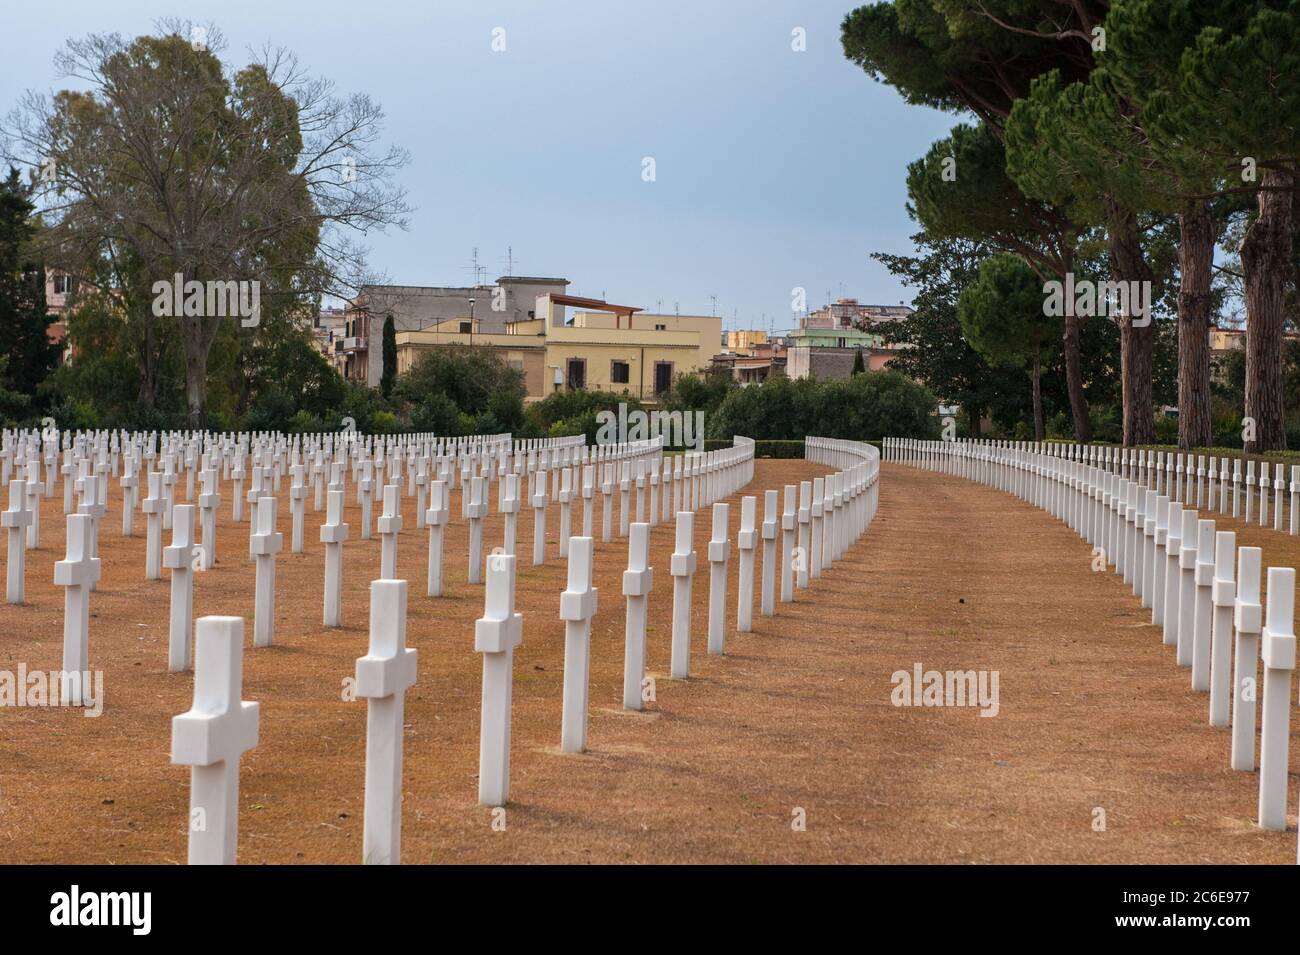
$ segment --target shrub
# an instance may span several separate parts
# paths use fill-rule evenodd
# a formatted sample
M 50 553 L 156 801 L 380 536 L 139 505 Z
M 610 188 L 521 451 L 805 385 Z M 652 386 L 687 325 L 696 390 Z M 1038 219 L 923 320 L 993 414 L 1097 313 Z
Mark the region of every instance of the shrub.
M 729 392 L 706 425 L 710 438 L 729 438 L 738 434 L 756 439 L 790 440 L 812 435 L 859 440 L 877 440 L 885 436 L 930 437 L 937 435 L 936 400 L 926 389 L 901 374 L 887 370 L 865 372 L 847 379 L 826 381 L 780 378 Z

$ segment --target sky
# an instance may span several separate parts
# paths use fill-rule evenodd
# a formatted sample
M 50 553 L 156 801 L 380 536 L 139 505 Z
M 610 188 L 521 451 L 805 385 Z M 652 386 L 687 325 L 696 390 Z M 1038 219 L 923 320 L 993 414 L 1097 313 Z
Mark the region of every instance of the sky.
M 370 267 L 398 285 L 470 285 L 474 248 L 489 282 L 506 272 L 509 249 L 515 275 L 567 277 L 570 292 L 669 313 L 722 315 L 725 327 L 784 330 L 794 325 L 792 289 L 806 288 L 809 308 L 846 295 L 874 305 L 910 301 L 911 293 L 869 255 L 874 252 L 906 253 L 916 227 L 906 214 L 905 168 L 959 119 L 904 103 L 892 89 L 875 82 L 842 55 L 838 26 L 856 0 L 524 0 L 267 2 L 190 0 L 178 5 L 140 0 L 56 0 L 43 6 L 40 30 L 10 31 L 0 38 L 0 112 L 8 113 L 23 91 L 61 88 L 52 57 L 69 37 L 115 32 L 128 37 L 150 32 L 159 18 L 179 16 L 218 27 L 226 37 L 226 63 L 241 67 L 266 45 L 291 49 L 306 72 L 332 80 L 340 93 L 365 92 L 384 107 L 383 142 L 407 149 L 411 162 L 396 174 L 414 208 L 406 228 L 365 236 Z M 795 29 L 806 37 L 806 50 L 793 50 Z M 653 181 L 645 181 L 646 159 L 653 159 Z

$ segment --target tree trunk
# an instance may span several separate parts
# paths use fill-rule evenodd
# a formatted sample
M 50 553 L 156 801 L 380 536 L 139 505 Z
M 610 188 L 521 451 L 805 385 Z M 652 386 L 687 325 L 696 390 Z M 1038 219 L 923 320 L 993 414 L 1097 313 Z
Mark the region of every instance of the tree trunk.
M 1179 250 L 1181 282 L 1178 299 L 1178 362 L 1179 448 L 1185 450 L 1210 446 L 1213 440 L 1210 395 L 1210 353 L 1208 337 L 1211 306 L 1210 296 L 1215 237 L 1215 224 L 1206 201 L 1194 201 L 1179 216 L 1180 241 Z
M 982 409 L 978 407 L 968 407 L 967 412 L 970 436 L 977 441 L 981 438 L 981 425 Z
M 1283 403 L 1282 347 L 1286 279 L 1291 267 L 1292 241 L 1292 196 L 1289 190 L 1294 179 L 1291 168 L 1269 168 L 1263 169 L 1257 195 L 1258 215 L 1243 239 L 1240 252 L 1243 270 L 1247 317 L 1245 391 L 1245 416 L 1254 422 L 1254 441 L 1245 441 L 1244 450 L 1249 453 L 1286 449 Z
M 1154 444 L 1155 430 L 1152 394 L 1154 326 L 1149 312 L 1144 327 L 1134 327 L 1133 316 L 1121 316 L 1121 372 L 1123 415 L 1123 445 Z M 1145 259 L 1135 213 L 1109 196 L 1105 198 L 1111 280 L 1126 282 L 1153 282 L 1153 274 Z
M 142 322 L 144 329 L 144 341 L 138 357 L 139 377 L 138 402 L 147 407 L 153 407 L 156 401 L 157 383 L 157 367 L 158 359 L 155 346 L 155 334 L 150 304 L 146 302 L 142 314 Z M 139 307 L 132 303 L 131 308 Z
M 1064 320 L 1063 344 L 1067 383 L 1067 391 L 1070 402 L 1076 442 L 1088 444 L 1092 439 L 1091 426 L 1087 400 L 1082 386 L 1081 346 L 1078 317 L 1073 314 L 1074 309 L 1070 307 Z M 1065 269 L 1067 273 L 1072 270 L 1072 254 L 1066 254 Z
M 1043 441 L 1045 437 L 1045 426 L 1041 392 L 1041 378 L 1040 345 L 1035 341 L 1032 356 L 1032 400 L 1035 435 L 1035 440 L 1039 442 Z
M 201 430 L 206 429 L 206 372 L 209 353 L 221 321 L 220 317 L 185 317 L 180 319 L 181 335 L 185 364 L 186 386 L 187 425 L 190 429 Z

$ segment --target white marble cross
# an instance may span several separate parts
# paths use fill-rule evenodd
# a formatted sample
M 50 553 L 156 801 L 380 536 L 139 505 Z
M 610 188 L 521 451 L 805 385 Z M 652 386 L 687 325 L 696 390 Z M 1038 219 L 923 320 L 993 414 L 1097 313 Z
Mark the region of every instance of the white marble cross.
M 1195 596 L 1194 625 L 1192 638 L 1191 683 L 1193 691 L 1208 692 L 1210 688 L 1210 668 L 1213 608 L 1212 595 L 1215 565 L 1215 522 L 1211 520 L 1198 520 L 1196 564 L 1194 568 Z
M 253 466 L 252 477 L 247 495 L 247 500 L 249 507 L 249 555 L 251 559 L 255 554 L 253 540 L 258 530 L 258 523 L 257 508 L 264 494 L 268 494 L 270 482 L 268 472 L 262 466 Z
M 232 500 L 232 518 L 235 523 L 243 522 L 243 508 L 244 496 L 243 487 L 246 474 L 243 461 L 243 455 L 239 454 L 236 458 L 231 477 L 233 487 Z
M 292 479 L 290 494 L 292 524 L 291 531 L 291 553 L 303 553 L 303 543 L 306 499 L 308 492 L 308 488 L 305 482 L 306 468 L 304 464 L 292 464 L 289 469 Z
M 63 510 L 65 515 L 73 512 L 73 493 L 76 483 L 76 476 L 78 469 L 74 456 L 74 450 L 70 448 L 64 451 L 64 464 L 59 468 L 63 481 L 63 489 L 64 493 Z
M 327 521 L 320 528 L 320 541 L 325 544 L 325 559 L 323 621 L 325 626 L 337 627 L 341 625 L 342 589 L 342 554 L 343 544 L 349 537 L 349 525 L 343 521 L 344 491 L 331 488 L 327 500 Z
M 358 483 L 358 493 L 361 506 L 361 539 L 370 539 L 372 535 L 372 520 L 371 522 L 374 482 L 372 476 L 373 465 L 371 461 L 367 460 L 362 463 L 361 477 Z
M 651 527 L 657 526 L 659 519 L 660 469 L 662 461 L 653 459 L 650 463 L 648 480 L 649 486 L 649 501 L 648 522 Z
M 1286 826 L 1290 705 L 1292 674 L 1296 666 L 1296 639 L 1294 628 L 1295 569 L 1271 566 L 1268 570 L 1267 611 L 1260 642 L 1264 674 L 1261 708 L 1259 787 L 1259 825 L 1265 830 L 1284 831 Z
M 623 688 L 623 704 L 625 709 L 640 711 L 643 707 L 643 686 L 645 678 L 645 652 L 648 596 L 653 588 L 653 572 L 649 562 L 650 525 L 646 523 L 633 523 L 630 528 L 628 566 L 623 575 L 622 592 L 626 598 L 624 679 Z
M 87 514 L 72 514 L 67 517 L 66 557 L 54 564 L 54 584 L 65 587 L 62 692 L 62 699 L 69 705 L 82 705 L 85 700 L 85 675 L 89 673 L 88 654 L 89 595 L 101 572 L 101 559 L 91 556 L 93 543 L 93 519 Z
M 636 522 L 644 522 L 645 518 L 647 487 L 646 464 L 644 459 L 638 458 L 635 463 L 635 469 L 634 473 L 635 481 L 634 485 L 635 491 L 634 512 Z
M 796 485 L 788 484 L 783 486 L 783 510 L 781 518 L 782 541 L 781 586 L 780 601 L 785 602 L 793 601 L 794 581 L 794 554 L 797 524 L 796 497 Z
M 1281 531 L 1284 502 L 1284 492 L 1286 488 L 1286 483 L 1284 479 L 1284 465 L 1278 462 L 1274 468 L 1274 509 L 1273 530 Z
M 163 550 L 163 565 L 171 571 L 168 670 L 172 672 L 184 672 L 192 666 L 191 640 L 192 636 L 193 565 L 198 549 L 194 545 L 194 505 L 176 505 L 173 517 L 173 533 L 172 544 Z
M 175 502 L 175 487 L 178 476 L 175 471 L 174 455 L 168 453 L 164 458 L 164 471 L 160 478 L 165 505 L 162 511 L 162 530 L 170 530 L 172 517 L 171 510 Z
M 1269 490 L 1270 486 L 1269 471 L 1269 462 L 1264 461 L 1260 463 L 1261 471 L 1259 482 L 1260 491 L 1259 506 L 1259 527 L 1266 526 L 1269 515 Z
M 539 471 L 534 486 L 531 504 L 534 511 L 534 533 L 533 566 L 545 564 L 546 507 L 548 503 L 547 484 L 547 475 L 545 471 Z
M 475 623 L 475 650 L 484 655 L 483 666 L 480 736 L 479 803 L 485 806 L 503 806 L 508 800 L 514 649 L 522 642 L 522 616 L 514 611 L 516 559 L 509 555 L 494 555 L 488 562 L 484 616 Z
M 839 497 L 842 503 L 842 493 L 838 492 L 840 476 L 836 474 L 829 474 L 825 479 L 823 502 L 823 531 L 822 535 L 821 564 L 822 568 L 829 569 L 834 559 L 836 532 L 836 498 Z
M 1157 626 L 1162 626 L 1167 585 L 1165 577 L 1167 569 L 1166 553 L 1168 540 L 1169 498 L 1162 494 L 1156 494 L 1155 522 L 1150 553 L 1151 565 L 1147 570 L 1149 602 L 1152 610 L 1151 623 Z
M 311 468 L 311 480 L 313 492 L 313 512 L 319 512 L 324 506 L 324 487 L 327 468 L 323 451 L 317 450 L 313 456 Z
M 161 476 L 158 472 L 150 470 L 147 475 L 148 495 L 141 504 L 147 520 L 146 539 L 146 579 L 152 580 L 161 578 L 162 522 L 162 518 L 165 501 L 161 493 Z
M 597 611 L 598 591 L 591 585 L 592 575 L 593 541 L 591 537 L 573 537 L 570 543 L 568 570 L 568 586 L 560 597 L 560 618 L 565 621 L 565 648 L 562 711 L 561 749 L 565 752 L 582 752 L 586 749 L 590 671 L 591 619 Z
M 571 507 L 573 498 L 572 473 L 570 468 L 565 467 L 562 471 L 561 478 L 561 484 L 558 499 L 560 504 L 559 529 L 559 557 L 568 559 L 569 553 L 569 538 L 571 537 L 572 519 Z
M 1255 767 L 1255 744 L 1259 640 L 1262 627 L 1262 609 L 1260 603 L 1260 591 L 1262 552 L 1259 547 L 1239 547 L 1237 554 L 1237 590 L 1234 602 L 1234 617 L 1235 641 L 1230 767 L 1235 770 L 1253 771 Z
M 1240 489 L 1242 484 L 1241 459 L 1234 457 L 1233 462 L 1231 499 L 1232 497 L 1232 515 L 1235 519 L 1239 516 L 1241 497 Z
M 188 864 L 235 864 L 237 848 L 239 800 L 239 763 L 241 755 L 258 744 L 259 726 L 259 703 L 241 701 L 244 622 L 240 617 L 206 616 L 197 620 L 193 707 L 172 719 L 171 763 L 191 766 Z
M 42 486 L 39 477 L 39 459 L 33 459 L 26 467 L 26 482 L 25 487 L 26 507 L 30 520 L 26 527 L 26 545 L 28 549 L 35 549 L 40 547 L 40 495 Z M 88 498 L 89 506 L 83 506 L 83 512 L 95 517 L 93 507 L 97 502 L 96 489 L 93 476 L 88 486 Z
M 472 584 L 482 583 L 483 557 L 483 523 L 488 511 L 486 477 L 471 477 L 467 492 L 470 500 L 464 509 L 469 523 L 468 582 Z
M 693 511 L 679 511 L 676 516 L 675 537 L 675 549 L 670 559 L 670 574 L 674 579 L 671 656 L 670 672 L 673 679 L 686 679 L 689 675 L 689 664 L 691 637 L 691 604 L 692 580 L 696 567 L 696 554 L 693 549 Z
M 124 473 L 120 481 L 122 492 L 122 537 L 133 537 L 133 518 L 135 498 L 139 482 L 135 469 L 134 458 L 126 457 Z
M 755 561 L 757 540 L 756 521 L 756 497 L 745 495 L 742 499 L 742 511 L 737 543 L 739 558 L 738 581 L 737 632 L 752 632 L 752 621 Z
M 1233 619 L 1236 591 L 1234 575 L 1235 551 L 1235 532 L 1221 531 L 1216 534 L 1212 590 L 1213 618 L 1209 666 L 1210 672 L 1209 722 L 1211 726 L 1228 727 L 1230 723 L 1232 672 Z
M 1248 525 L 1251 521 L 1252 517 L 1253 499 L 1253 489 L 1256 483 L 1255 470 L 1255 463 L 1254 459 L 1249 459 L 1246 465 L 1245 490 L 1245 505 L 1244 520 Z
M 1178 622 L 1181 602 L 1181 582 L 1180 559 L 1182 544 L 1183 510 L 1180 504 L 1170 501 L 1168 509 L 1168 527 L 1165 543 L 1165 558 L 1166 564 L 1162 640 L 1164 645 L 1177 645 Z M 1117 562 L 1117 572 L 1121 571 L 1123 558 L 1121 553 Z M 1155 599 L 1161 599 L 1160 595 L 1155 595 Z
M 799 487 L 798 534 L 798 545 L 802 559 L 797 561 L 797 586 L 801 589 L 808 588 L 810 575 L 810 545 L 812 494 L 812 482 L 802 480 Z
M 820 477 L 813 480 L 810 513 L 811 534 L 808 555 L 809 577 L 815 579 L 820 577 L 822 565 L 823 516 L 825 488 L 825 479 Z
M 356 659 L 356 697 L 368 699 L 363 856 L 364 864 L 399 864 L 400 858 L 404 708 L 404 694 L 416 681 L 417 650 L 406 647 L 407 585 L 405 580 L 382 579 L 371 582 L 369 647 L 367 655 Z
M 623 537 L 627 536 L 630 520 L 630 496 L 632 483 L 631 468 L 631 462 L 624 459 L 621 463 L 619 486 L 619 536 Z
M 583 506 L 582 529 L 582 536 L 592 537 L 593 500 L 595 491 L 595 469 L 593 465 L 582 465 L 582 480 L 581 493 Z
M 386 484 L 383 489 L 383 513 L 376 523 L 381 539 L 381 578 L 387 580 L 397 579 L 396 569 L 398 536 L 403 525 L 400 509 L 400 484 Z
M 204 570 L 212 569 L 216 561 L 216 544 L 217 513 L 220 502 L 220 495 L 217 489 L 217 471 L 210 467 L 200 472 L 201 488 L 198 499 L 202 537 L 200 567 Z
M 503 540 L 503 551 L 512 556 L 517 556 L 517 519 L 520 508 L 519 485 L 519 474 L 509 473 L 505 477 L 502 483 L 502 497 L 500 509 L 504 517 Z
M 449 493 L 447 482 L 443 480 L 433 480 L 430 486 L 430 506 L 426 513 L 425 519 L 429 534 L 427 580 L 427 596 L 440 596 L 442 592 L 442 572 L 443 528 L 449 517 L 448 497 Z
M 283 548 L 283 535 L 276 530 L 278 505 L 278 499 L 272 496 L 264 496 L 257 502 L 255 532 L 252 538 L 252 548 L 256 563 L 254 637 L 254 646 L 270 646 L 273 640 L 275 601 L 276 556 Z
M 416 510 L 416 530 L 423 529 L 425 525 L 425 515 L 429 481 L 428 458 L 421 455 L 416 461 L 416 470 L 413 478 L 417 503 Z
M 709 542 L 707 555 L 710 566 L 710 589 L 707 652 L 711 655 L 722 655 L 725 651 L 727 573 L 730 553 L 729 526 L 729 504 L 719 502 L 713 504 L 712 519 L 712 537 Z
M 1178 623 L 1176 649 L 1176 663 L 1181 666 L 1191 666 L 1195 631 L 1196 589 L 1195 571 L 1199 545 L 1197 534 L 1198 524 L 1196 511 L 1188 508 L 1182 511 L 1182 523 L 1181 546 L 1179 554 L 1180 581 Z
M 777 548 L 776 544 L 778 512 L 778 492 L 774 489 L 764 491 L 764 517 L 761 530 L 763 553 L 760 611 L 764 616 L 773 617 L 775 609 L 775 589 Z
M 25 598 L 25 557 L 26 547 L 25 538 L 26 528 L 32 517 L 26 508 L 26 488 L 24 480 L 16 479 L 9 482 L 9 507 L 0 517 L 0 525 L 7 529 L 7 578 L 6 601 L 12 604 L 22 604 Z
M 1293 465 L 1291 469 L 1291 480 L 1289 485 L 1290 503 L 1290 517 L 1289 532 L 1291 536 L 1296 536 L 1300 531 L 1300 465 Z
M 607 542 L 612 541 L 612 516 L 613 464 L 605 463 L 603 469 L 601 488 L 602 500 L 602 541 Z

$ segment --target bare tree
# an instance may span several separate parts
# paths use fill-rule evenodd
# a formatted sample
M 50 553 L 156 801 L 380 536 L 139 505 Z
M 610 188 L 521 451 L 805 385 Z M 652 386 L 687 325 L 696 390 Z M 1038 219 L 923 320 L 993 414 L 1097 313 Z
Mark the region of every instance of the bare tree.
M 359 236 L 391 226 L 405 228 L 409 206 L 392 176 L 408 161 L 404 150 L 380 145 L 383 115 L 379 105 L 363 94 L 339 96 L 330 81 L 307 76 L 287 50 L 265 48 L 237 72 L 221 61 L 224 41 L 217 28 L 169 19 L 158 24 L 156 34 L 126 41 L 116 33 L 69 41 L 55 60 L 61 74 L 81 88 L 48 95 L 27 91 L 0 130 L 8 161 L 29 166 L 39 187 L 43 250 L 52 265 L 88 275 L 105 256 L 129 252 L 140 288 L 126 290 L 125 301 L 151 301 L 152 313 L 144 322 L 175 321 L 179 323 L 186 365 L 186 397 L 190 426 L 204 425 L 208 355 L 224 316 L 202 307 L 160 319 L 158 283 L 258 282 L 263 307 L 287 309 L 325 297 L 348 299 L 370 280 Z

